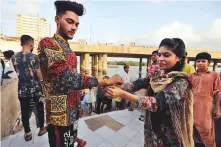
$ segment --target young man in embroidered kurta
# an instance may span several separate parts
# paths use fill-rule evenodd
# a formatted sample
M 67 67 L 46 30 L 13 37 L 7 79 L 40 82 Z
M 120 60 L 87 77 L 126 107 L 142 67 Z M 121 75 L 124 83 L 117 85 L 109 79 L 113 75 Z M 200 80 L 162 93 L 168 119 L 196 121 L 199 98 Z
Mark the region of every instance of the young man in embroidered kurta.
M 43 79 L 44 90 L 46 97 L 46 118 L 48 126 L 47 128 L 48 130 L 49 143 L 51 147 L 73 147 L 75 141 L 80 141 L 76 140 L 77 136 L 78 119 L 81 112 L 80 106 L 81 100 L 80 102 L 81 95 L 80 90 L 82 89 L 95 87 L 99 85 L 103 85 L 122 84 L 121 77 L 116 75 L 112 77 L 107 80 L 97 80 L 96 78 L 83 75 L 76 72 L 77 64 L 77 57 L 71 49 L 67 41 L 73 38 L 73 36 L 77 30 L 79 23 L 79 16 L 82 16 L 84 13 L 84 9 L 83 5 L 75 2 L 65 1 L 56 1 L 55 4 L 56 10 L 56 14 L 55 19 L 57 26 L 57 31 L 53 38 L 45 38 L 41 40 L 39 44 L 38 51 Z M 80 142 L 78 145 L 79 147 L 84 146 Z
M 210 62 L 211 58 L 211 54 L 204 52 L 206 53 L 201 53 L 197 54 L 196 58 L 196 62 L 197 70 L 196 72 L 190 75 L 189 79 L 193 87 L 193 93 L 194 103 L 193 107 L 194 121 L 194 137 L 196 144 L 201 143 L 202 143 L 207 147 L 216 147 L 215 138 L 215 133 L 214 118 L 217 119 L 220 117 L 220 90 L 221 86 L 220 79 L 219 75 L 214 71 L 209 71 L 208 69 Z M 215 107 L 213 110 L 214 99 L 215 97 Z
M 24 127 L 25 134 L 24 136 L 26 141 L 28 141 L 32 139 L 32 134 L 29 125 L 29 114 L 31 111 L 31 107 L 36 107 L 37 113 L 36 121 L 38 121 L 39 128 L 40 126 L 40 131 L 38 135 L 40 136 L 47 132 L 44 126 L 44 106 L 42 101 L 41 101 L 43 97 L 42 90 L 40 84 L 41 75 L 40 72 L 39 61 L 37 55 L 31 53 L 31 50 L 34 46 L 34 40 L 31 36 L 27 35 L 22 35 L 21 38 L 22 51 L 15 54 L 12 58 L 12 63 L 18 76 L 19 81 L 18 82 L 18 95 L 20 103 L 21 109 L 22 122 Z

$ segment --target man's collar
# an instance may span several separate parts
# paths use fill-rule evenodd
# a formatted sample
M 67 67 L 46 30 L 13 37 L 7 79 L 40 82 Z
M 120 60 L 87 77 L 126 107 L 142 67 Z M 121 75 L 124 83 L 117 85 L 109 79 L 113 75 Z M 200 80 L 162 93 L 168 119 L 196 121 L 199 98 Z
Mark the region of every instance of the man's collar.
M 58 34 L 54 34 L 54 37 L 52 38 L 56 38 L 55 39 L 63 42 L 67 44 L 69 43 L 63 38 L 63 37 Z

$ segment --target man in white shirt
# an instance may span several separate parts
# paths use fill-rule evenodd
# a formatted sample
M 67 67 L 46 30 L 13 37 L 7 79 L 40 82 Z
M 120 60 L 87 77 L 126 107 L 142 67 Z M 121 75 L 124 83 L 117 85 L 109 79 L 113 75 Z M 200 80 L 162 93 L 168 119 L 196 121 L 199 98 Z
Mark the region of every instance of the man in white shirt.
M 125 73 L 124 71 L 123 74 L 121 76 L 125 85 L 125 83 L 130 83 L 129 69 L 129 65 L 124 65 L 124 69 Z M 131 103 L 129 100 L 128 103 L 126 99 L 121 99 L 120 105 L 120 109 L 123 109 L 121 110 L 125 109 L 125 107 L 126 103 L 129 111 L 133 111 L 133 108 L 131 107 Z
M 124 65 L 124 69 L 125 73 L 124 71 L 123 74 L 121 76 L 123 80 L 124 83 L 130 83 L 129 69 L 129 65 Z

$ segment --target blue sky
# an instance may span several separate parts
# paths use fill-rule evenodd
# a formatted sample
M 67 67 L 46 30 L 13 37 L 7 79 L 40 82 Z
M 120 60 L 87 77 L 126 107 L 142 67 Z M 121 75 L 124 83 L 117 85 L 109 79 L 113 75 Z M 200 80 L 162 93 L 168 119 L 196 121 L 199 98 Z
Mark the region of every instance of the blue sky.
M 221 48 L 221 41 L 220 43 L 221 35 L 221 1 L 164 1 L 160 0 L 156 1 L 93 1 L 87 0 L 79 2 L 83 3 L 87 10 L 86 15 L 80 18 L 80 24 L 79 29 L 74 39 L 74 40 L 81 39 L 85 39 L 89 42 L 91 36 L 92 43 L 102 42 L 122 44 L 123 43 L 128 44 L 129 41 L 134 41 L 138 44 L 147 45 L 157 45 L 164 37 L 181 37 L 188 46 L 198 48 Z M 3 31 L 4 34 L 15 35 L 15 22 L 14 18 L 16 13 L 34 15 L 40 15 L 40 17 L 46 18 L 51 25 L 51 33 L 55 32 L 56 28 L 54 21 L 55 11 L 53 0 L 4 0 L 3 4 L 4 8 L 2 12 L 4 17 L 1 20 Z

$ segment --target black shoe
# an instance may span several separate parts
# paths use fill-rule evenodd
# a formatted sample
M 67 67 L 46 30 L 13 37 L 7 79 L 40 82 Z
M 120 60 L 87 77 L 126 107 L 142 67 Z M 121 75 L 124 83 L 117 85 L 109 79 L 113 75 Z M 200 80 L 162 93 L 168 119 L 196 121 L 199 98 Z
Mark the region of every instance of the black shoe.
M 139 120 L 144 122 L 144 118 L 139 118 Z

